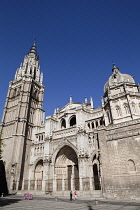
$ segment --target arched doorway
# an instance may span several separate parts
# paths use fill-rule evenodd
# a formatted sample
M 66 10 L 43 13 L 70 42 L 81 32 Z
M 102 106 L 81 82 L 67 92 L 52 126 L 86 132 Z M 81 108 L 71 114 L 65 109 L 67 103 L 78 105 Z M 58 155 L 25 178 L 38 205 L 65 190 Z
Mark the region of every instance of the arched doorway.
M 37 182 L 37 190 L 41 190 L 42 188 L 43 173 L 43 160 L 39 160 L 36 165 L 35 170 L 35 179 Z
M 62 190 L 62 179 L 63 181 L 65 186 L 65 190 L 72 190 L 73 188 L 77 190 L 79 190 L 79 177 L 78 160 L 77 155 L 75 151 L 69 146 L 64 146 L 58 153 L 56 157 L 55 164 L 55 172 L 57 179 L 57 190 Z
M 100 181 L 98 171 L 98 167 L 96 163 L 93 165 L 93 170 L 94 182 L 94 186 L 95 190 L 100 190 L 101 189 L 100 185 Z

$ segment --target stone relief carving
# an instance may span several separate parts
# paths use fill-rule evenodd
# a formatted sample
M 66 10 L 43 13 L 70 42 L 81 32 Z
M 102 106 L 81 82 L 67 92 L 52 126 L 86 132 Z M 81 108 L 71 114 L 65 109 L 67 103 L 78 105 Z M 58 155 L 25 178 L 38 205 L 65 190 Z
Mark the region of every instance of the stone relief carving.
M 48 164 L 52 163 L 52 159 L 51 155 L 46 155 L 43 162 L 46 163 L 50 163 Z
M 12 164 L 11 170 L 11 174 L 14 175 L 16 170 L 16 164 Z
M 89 156 L 88 151 L 84 148 L 80 148 L 78 156 L 80 157 L 78 158 L 88 158 Z

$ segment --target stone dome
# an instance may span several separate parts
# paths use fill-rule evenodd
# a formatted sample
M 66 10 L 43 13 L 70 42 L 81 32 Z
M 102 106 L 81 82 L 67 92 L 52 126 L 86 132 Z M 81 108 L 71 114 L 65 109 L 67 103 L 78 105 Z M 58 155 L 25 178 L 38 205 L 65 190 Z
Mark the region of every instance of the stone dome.
M 114 65 L 112 70 L 113 74 L 109 77 L 109 80 L 105 83 L 104 88 L 104 93 L 109 89 L 107 88 L 111 88 L 110 87 L 118 85 L 122 83 L 126 83 L 135 84 L 134 78 L 130 75 L 126 74 L 124 74 L 120 73 L 119 68 L 118 68 Z

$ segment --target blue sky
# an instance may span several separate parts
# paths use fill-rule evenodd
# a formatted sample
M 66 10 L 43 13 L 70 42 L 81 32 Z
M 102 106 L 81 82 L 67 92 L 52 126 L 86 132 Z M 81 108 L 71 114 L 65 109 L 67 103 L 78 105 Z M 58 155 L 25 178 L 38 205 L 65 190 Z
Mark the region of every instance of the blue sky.
M 37 40 L 37 47 L 40 60 L 41 71 L 43 72 L 45 89 L 44 100 L 44 109 L 47 115 L 52 115 L 56 106 L 62 107 L 69 102 L 69 96 L 72 95 L 74 102 L 84 102 L 85 95 L 89 99 L 92 95 L 95 108 L 101 105 L 100 99 L 103 94 L 103 88 L 105 83 L 111 74 L 112 64 L 114 61 L 122 73 L 127 73 L 134 76 L 136 83 L 140 83 L 140 69 L 139 65 L 140 51 L 140 0 L 39 0 L 26 0 L 22 1 L 18 0 L 1 0 L 0 13 L 0 73 L 1 71 L 0 84 L 1 93 L 0 102 L 0 115 L 2 115 L 4 105 L 7 93 L 9 81 L 13 80 L 15 72 L 32 45 L 35 37 Z

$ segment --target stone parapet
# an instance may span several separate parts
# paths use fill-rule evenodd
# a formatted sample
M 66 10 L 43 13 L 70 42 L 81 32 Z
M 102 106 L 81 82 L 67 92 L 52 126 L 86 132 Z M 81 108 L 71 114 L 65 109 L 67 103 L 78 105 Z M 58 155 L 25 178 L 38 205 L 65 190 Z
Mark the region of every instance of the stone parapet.
M 69 128 L 61 130 L 54 131 L 53 130 L 52 139 L 57 139 L 69 136 L 77 135 L 75 134 L 78 132 L 78 128 L 76 127 L 72 127 L 70 128 Z

